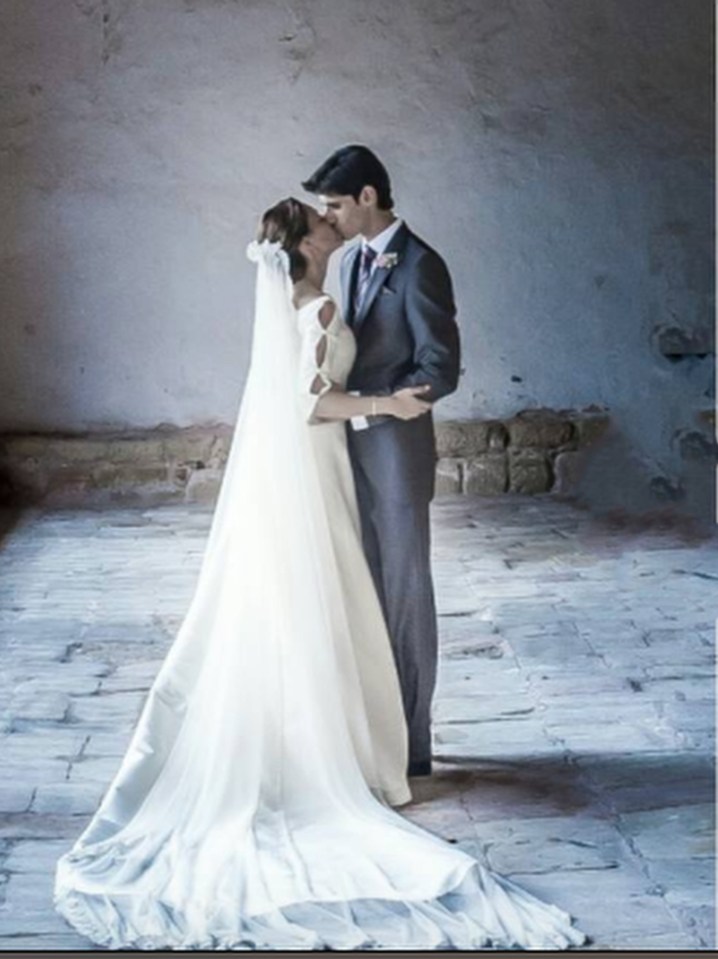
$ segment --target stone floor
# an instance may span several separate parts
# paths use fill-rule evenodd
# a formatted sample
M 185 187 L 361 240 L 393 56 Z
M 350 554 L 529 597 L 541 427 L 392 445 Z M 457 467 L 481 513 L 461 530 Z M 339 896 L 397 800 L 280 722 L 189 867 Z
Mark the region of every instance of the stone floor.
M 714 946 L 714 617 L 718 601 L 716 540 L 689 539 L 677 533 L 602 526 L 567 504 L 544 498 L 454 498 L 435 503 L 435 573 L 443 645 L 435 719 L 437 773 L 431 780 L 415 780 L 415 802 L 405 814 L 450 840 L 485 857 L 492 866 L 573 913 L 597 949 L 708 949 Z M 0 549 L 0 757 L 0 949 L 81 949 L 90 947 L 54 914 L 51 903 L 52 868 L 96 806 L 124 750 L 146 691 L 189 603 L 211 515 L 203 506 L 160 509 L 6 514 Z

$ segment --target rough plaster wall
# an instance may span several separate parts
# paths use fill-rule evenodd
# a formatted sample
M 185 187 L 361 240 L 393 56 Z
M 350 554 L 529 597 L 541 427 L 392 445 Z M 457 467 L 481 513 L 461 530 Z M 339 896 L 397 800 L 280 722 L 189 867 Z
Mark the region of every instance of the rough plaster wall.
M 619 446 L 644 476 L 681 474 L 674 433 L 694 425 L 696 410 L 710 406 L 711 358 L 671 363 L 658 355 L 651 337 L 655 326 L 709 324 L 711 287 L 712 3 L 703 0 L 219 0 L 0 0 L 2 95 L 0 123 L 1 386 L 0 428 L 74 429 L 233 421 L 246 371 L 251 319 L 252 271 L 242 252 L 262 208 L 291 191 L 336 146 L 357 140 L 374 147 L 392 172 L 399 211 L 450 263 L 459 302 L 466 372 L 460 390 L 436 410 L 440 418 L 503 416 L 525 407 L 609 406 L 617 423 Z

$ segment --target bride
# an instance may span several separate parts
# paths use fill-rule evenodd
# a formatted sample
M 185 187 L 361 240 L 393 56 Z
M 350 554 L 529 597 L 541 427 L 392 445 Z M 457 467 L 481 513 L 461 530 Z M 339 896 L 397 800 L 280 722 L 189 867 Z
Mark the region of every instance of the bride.
M 196 589 L 183 623 L 151 689 L 125 757 L 96 814 L 73 847 L 56 865 L 55 907 L 79 931 L 104 947 L 149 949 L 564 948 L 584 942 L 566 914 L 489 871 L 469 855 L 414 825 L 392 809 L 411 800 L 407 779 L 407 740 L 400 690 L 384 622 L 361 546 L 359 519 L 343 423 L 356 414 L 384 413 L 408 420 L 428 410 L 419 386 L 385 397 L 350 396 L 343 390 L 355 353 L 353 335 L 322 288 L 329 256 L 343 241 L 313 208 L 289 198 L 266 212 L 248 255 L 257 265 L 255 321 L 250 370 Z

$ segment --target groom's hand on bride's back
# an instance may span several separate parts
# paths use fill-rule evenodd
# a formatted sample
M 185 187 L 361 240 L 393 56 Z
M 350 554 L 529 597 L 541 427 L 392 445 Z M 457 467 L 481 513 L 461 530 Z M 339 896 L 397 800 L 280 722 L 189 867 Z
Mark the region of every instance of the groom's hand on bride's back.
M 432 405 L 425 397 L 429 395 L 432 387 L 428 384 L 405 387 L 395 391 L 390 397 L 390 415 L 403 420 L 410 420 L 423 415 L 430 410 Z

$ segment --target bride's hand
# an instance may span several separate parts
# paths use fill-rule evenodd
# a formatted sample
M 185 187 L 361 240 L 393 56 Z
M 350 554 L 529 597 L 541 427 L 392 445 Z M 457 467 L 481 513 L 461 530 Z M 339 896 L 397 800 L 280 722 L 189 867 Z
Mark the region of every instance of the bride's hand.
M 423 386 L 402 388 L 393 393 L 389 399 L 390 405 L 390 415 L 403 420 L 409 420 L 419 417 L 431 409 L 431 403 L 421 398 L 429 393 L 430 385 Z

